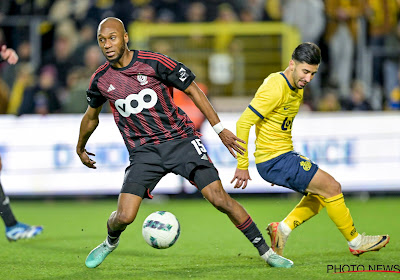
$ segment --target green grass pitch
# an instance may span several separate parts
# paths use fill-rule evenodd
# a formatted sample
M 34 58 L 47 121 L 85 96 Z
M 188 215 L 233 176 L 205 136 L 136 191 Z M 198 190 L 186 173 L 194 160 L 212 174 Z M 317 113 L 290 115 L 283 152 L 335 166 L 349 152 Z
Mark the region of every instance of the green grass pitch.
M 44 225 L 44 233 L 33 240 L 25 240 L 9 243 L 5 237 L 0 239 L 0 279 L 191 279 L 344 279 L 400 279 L 400 273 L 377 272 L 339 273 L 327 272 L 327 265 L 363 265 L 367 268 L 371 265 L 400 265 L 399 224 L 400 197 L 387 197 L 385 198 L 373 198 L 366 201 L 355 198 L 349 198 L 345 201 L 349 207 L 358 230 L 370 234 L 390 234 L 391 240 L 387 247 L 378 252 L 373 252 L 357 257 L 352 256 L 344 239 L 324 211 L 292 232 L 285 250 L 285 256 L 293 260 L 296 266 L 291 269 L 283 269 L 271 268 L 259 258 L 257 251 L 231 223 L 227 217 L 213 208 L 209 203 L 202 199 L 188 199 L 161 200 L 143 203 L 135 222 L 123 233 L 119 247 L 96 269 L 85 268 L 84 262 L 88 252 L 106 238 L 106 221 L 110 213 L 115 209 L 117 199 L 107 200 L 69 201 L 12 201 L 12 207 L 17 217 L 23 222 Z M 155 249 L 146 244 L 141 235 L 141 228 L 144 218 L 155 210 L 165 210 L 174 213 L 181 223 L 181 236 L 173 247 L 163 250 Z M 262 197 L 252 198 L 238 196 L 234 197 L 246 208 L 263 233 L 269 245 L 269 238 L 264 229 L 269 222 L 282 220 L 298 201 L 300 197 L 278 198 L 268 198 Z

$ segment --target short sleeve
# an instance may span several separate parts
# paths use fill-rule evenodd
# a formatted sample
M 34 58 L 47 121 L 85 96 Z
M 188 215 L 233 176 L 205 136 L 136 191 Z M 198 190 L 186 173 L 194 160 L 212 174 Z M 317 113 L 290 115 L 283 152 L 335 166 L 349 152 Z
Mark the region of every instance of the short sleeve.
M 160 59 L 160 63 L 158 63 L 157 69 L 157 73 L 165 83 L 174 87 L 182 91 L 186 90 L 187 87 L 192 83 L 195 78 L 195 74 L 187 67 L 184 64 L 166 56 L 167 55 L 157 54 L 163 56 Z
M 102 96 L 100 92 L 91 91 L 89 88 L 86 93 L 87 97 L 87 101 L 89 106 L 93 108 L 97 108 L 104 104 L 107 100 L 104 96 Z

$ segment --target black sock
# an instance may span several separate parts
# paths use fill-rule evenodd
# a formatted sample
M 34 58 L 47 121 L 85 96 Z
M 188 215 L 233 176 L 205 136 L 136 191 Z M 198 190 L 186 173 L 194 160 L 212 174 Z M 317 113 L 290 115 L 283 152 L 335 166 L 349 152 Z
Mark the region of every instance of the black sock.
M 257 226 L 253 221 L 250 216 L 249 216 L 247 220 L 243 223 L 240 225 L 236 226 L 248 239 L 258 250 L 260 255 L 261 256 L 267 252 L 270 248 L 269 247 L 266 243 L 262 235 Z
M 107 222 L 108 235 L 107 239 L 110 245 L 113 245 L 117 243 L 121 234 L 124 230 L 119 230 L 113 231 L 109 226 Z
M 17 224 L 17 221 L 14 216 L 10 206 L 9 203 L 9 198 L 6 196 L 5 196 L 1 183 L 0 184 L 0 215 L 3 220 L 6 227 L 10 227 L 13 226 Z

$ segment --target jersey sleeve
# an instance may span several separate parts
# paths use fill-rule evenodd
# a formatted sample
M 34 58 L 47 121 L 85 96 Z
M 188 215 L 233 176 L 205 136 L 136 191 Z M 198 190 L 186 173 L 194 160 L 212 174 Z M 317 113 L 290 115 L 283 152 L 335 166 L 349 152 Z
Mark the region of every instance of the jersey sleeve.
M 236 124 L 236 133 L 237 137 L 245 141 L 246 143 L 245 144 L 240 142 L 238 142 L 239 144 L 243 146 L 246 150 L 243 155 L 237 153 L 237 168 L 240 169 L 244 170 L 248 169 L 249 164 L 248 153 L 248 143 L 249 135 L 251 127 L 259 121 L 262 119 L 249 108 L 246 108 L 239 119 Z
M 262 119 L 266 118 L 274 109 L 282 103 L 283 99 L 281 85 L 274 80 L 267 77 L 264 82 L 259 88 L 256 93 L 255 96 L 250 103 L 249 108 L 257 115 Z
M 162 55 L 163 57 L 162 62 L 158 64 L 157 70 L 157 74 L 167 83 L 165 84 L 171 85 L 176 88 L 182 91 L 186 90 L 187 87 L 192 83 L 195 78 L 195 74 L 191 72 L 191 70 L 182 63 L 168 57 L 169 56 Z
M 239 143 L 247 150 L 243 155 L 237 154 L 237 168 L 245 170 L 248 169 L 249 163 L 247 148 L 247 145 L 249 137 L 249 133 L 252 126 L 261 121 L 265 119 L 282 101 L 282 96 L 280 86 L 276 81 L 267 78 L 257 91 L 254 97 L 239 119 L 236 125 L 236 133 L 237 137 L 247 142 L 245 144 Z
M 88 89 L 86 92 L 88 105 L 93 108 L 97 108 L 104 104 L 107 100 L 100 92 L 97 86 L 97 83 L 98 81 L 96 73 L 92 75 L 91 81 Z

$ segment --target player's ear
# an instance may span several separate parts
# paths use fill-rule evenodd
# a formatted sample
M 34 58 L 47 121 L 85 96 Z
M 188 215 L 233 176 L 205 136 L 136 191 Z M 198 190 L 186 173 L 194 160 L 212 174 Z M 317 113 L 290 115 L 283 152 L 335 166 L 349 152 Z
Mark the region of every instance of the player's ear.
M 290 60 L 289 65 L 289 69 L 292 71 L 294 71 L 295 67 L 295 61 L 294 60 Z
M 124 35 L 124 40 L 127 45 L 129 41 L 129 37 L 127 32 L 125 32 Z

